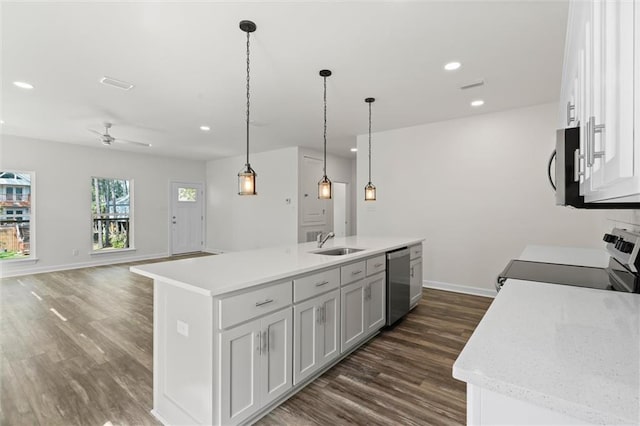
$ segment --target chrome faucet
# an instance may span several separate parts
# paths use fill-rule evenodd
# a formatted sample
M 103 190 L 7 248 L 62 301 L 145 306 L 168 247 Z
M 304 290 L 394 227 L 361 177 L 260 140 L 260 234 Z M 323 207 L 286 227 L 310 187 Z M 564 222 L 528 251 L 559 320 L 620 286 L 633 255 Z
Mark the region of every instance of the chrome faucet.
M 317 247 L 321 249 L 328 239 L 335 237 L 335 236 L 334 232 L 330 232 L 323 237 L 322 232 L 320 232 L 317 237 Z

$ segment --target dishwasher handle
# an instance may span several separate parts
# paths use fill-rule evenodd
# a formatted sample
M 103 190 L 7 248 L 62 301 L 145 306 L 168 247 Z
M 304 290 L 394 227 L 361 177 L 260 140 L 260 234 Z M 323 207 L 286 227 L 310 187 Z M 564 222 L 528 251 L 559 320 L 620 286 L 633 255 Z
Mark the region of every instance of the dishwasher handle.
M 409 249 L 406 247 L 390 252 L 387 252 L 386 257 L 387 260 L 390 260 L 406 256 L 409 256 Z

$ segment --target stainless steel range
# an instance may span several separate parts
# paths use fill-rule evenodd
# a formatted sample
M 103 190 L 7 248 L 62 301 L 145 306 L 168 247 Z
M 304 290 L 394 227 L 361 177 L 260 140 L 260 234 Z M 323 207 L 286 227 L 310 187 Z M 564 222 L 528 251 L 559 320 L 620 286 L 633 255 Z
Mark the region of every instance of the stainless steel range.
M 640 293 L 640 233 L 628 231 L 624 229 L 614 228 L 611 232 L 604 235 L 603 239 L 606 243 L 606 249 L 610 256 L 608 268 L 601 268 L 573 265 L 526 261 L 516 259 L 512 260 L 498 277 L 496 287 L 499 291 L 508 278 L 584 287 L 625 292 Z

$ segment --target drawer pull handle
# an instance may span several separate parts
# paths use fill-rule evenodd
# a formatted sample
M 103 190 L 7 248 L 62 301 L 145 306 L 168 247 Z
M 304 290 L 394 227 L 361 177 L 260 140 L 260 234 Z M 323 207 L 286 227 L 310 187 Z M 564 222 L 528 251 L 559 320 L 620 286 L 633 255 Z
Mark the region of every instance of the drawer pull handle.
M 352 275 L 356 275 L 361 273 L 364 271 L 360 270 L 358 271 L 356 271 L 352 272 Z
M 382 263 L 378 263 L 374 265 L 376 268 L 382 267 L 383 265 Z
M 261 302 L 256 302 L 255 306 L 257 307 L 265 305 L 273 302 L 275 300 L 271 299 L 268 299 Z
M 320 287 L 325 285 L 329 283 L 329 281 L 322 281 L 324 282 L 319 282 L 315 284 L 316 287 Z

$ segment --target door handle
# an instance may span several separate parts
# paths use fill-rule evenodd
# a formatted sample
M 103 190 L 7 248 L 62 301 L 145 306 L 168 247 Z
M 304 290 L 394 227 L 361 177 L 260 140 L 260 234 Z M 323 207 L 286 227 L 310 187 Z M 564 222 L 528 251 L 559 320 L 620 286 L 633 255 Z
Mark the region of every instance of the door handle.
M 263 340 L 264 348 L 263 353 L 268 353 L 269 347 L 268 338 L 269 336 L 268 329 L 262 332 L 264 336 L 262 340 Z
M 268 299 L 261 302 L 256 302 L 255 306 L 258 307 L 271 303 L 275 300 L 271 299 Z
M 262 353 L 262 334 L 263 333 L 259 332 L 255 334 L 258 341 L 258 345 L 256 349 L 259 355 L 263 354 Z
M 589 148 L 589 165 L 593 166 L 595 162 L 595 158 L 599 158 L 604 157 L 605 153 L 604 149 L 599 151 L 595 151 L 595 135 L 604 133 L 605 128 L 605 124 L 595 124 L 595 116 L 590 116 L 588 123 L 588 130 L 589 136 L 588 138 L 591 146 Z M 602 142 L 600 146 L 604 145 Z
M 573 104 L 569 101 L 568 103 L 567 101 L 567 126 L 571 125 L 572 122 L 575 121 L 575 105 Z
M 326 281 L 316 283 L 315 285 L 316 287 L 320 287 L 325 285 L 329 283 L 329 281 L 324 280 Z

